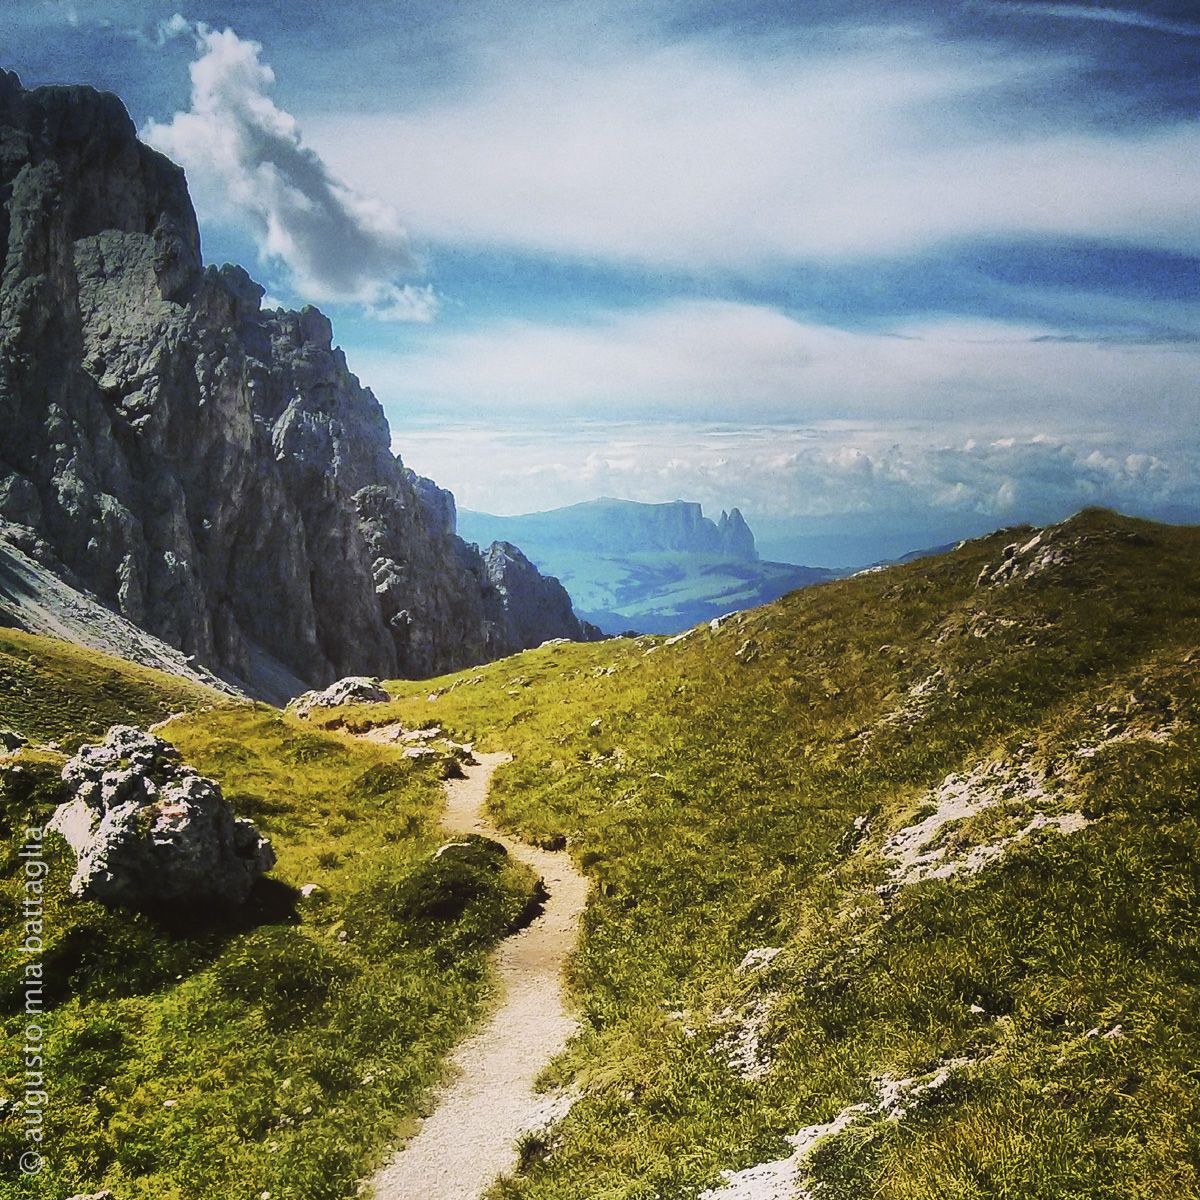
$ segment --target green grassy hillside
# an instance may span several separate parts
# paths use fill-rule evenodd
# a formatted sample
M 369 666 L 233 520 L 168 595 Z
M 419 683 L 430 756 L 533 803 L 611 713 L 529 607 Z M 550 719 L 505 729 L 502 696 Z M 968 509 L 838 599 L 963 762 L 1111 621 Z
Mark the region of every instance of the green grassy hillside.
M 384 716 L 429 720 L 517 755 L 501 777 L 494 807 L 503 820 L 539 842 L 562 836 L 597 884 L 572 979 L 587 1031 L 554 1073 L 579 1099 L 552 1136 L 527 1146 L 524 1170 L 496 1192 L 510 1197 L 691 1197 L 729 1171 L 790 1156 L 788 1136 L 863 1104 L 805 1166 L 827 1197 L 1195 1196 L 1200 1165 L 1200 957 L 1198 953 L 1200 530 L 1159 527 L 1091 510 L 1026 549 L 1032 530 L 1005 531 L 946 556 L 808 590 L 685 639 L 552 647 L 407 692 Z M 779 948 L 763 969 L 738 969 L 749 950 Z M 924 880 L 910 845 L 926 832 L 929 860 Z
M 392 704 L 331 712 L 308 728 L 264 708 L 222 707 L 175 722 L 166 731 L 274 840 L 281 862 L 246 926 L 179 927 L 53 898 L 63 938 L 53 1069 L 66 1080 L 53 1136 L 64 1151 L 58 1193 L 112 1186 L 117 1197 L 347 1197 L 486 994 L 482 952 L 525 898 L 528 880 L 504 876 L 483 908 L 429 924 L 400 899 L 425 886 L 439 773 L 346 735 L 396 718 L 514 753 L 492 797 L 497 819 L 537 843 L 566 845 L 595 883 L 570 981 L 585 1022 L 581 1036 L 550 1073 L 576 1100 L 565 1120 L 524 1144 L 521 1170 L 494 1194 L 522 1198 L 694 1198 L 730 1172 L 773 1161 L 776 1180 L 796 1179 L 819 1197 L 1185 1197 L 1200 1194 L 1200 743 L 1200 530 L 1163 527 L 1091 510 L 1035 539 L 1034 530 L 1008 530 L 941 557 L 808 589 L 685 637 L 555 645 L 432 682 L 390 684 Z M 48 785 L 9 794 L 10 825 L 50 798 Z M 837 1131 L 792 1160 L 798 1130 L 832 1121 Z M 309 880 L 322 888 L 310 904 L 286 890 Z M 58 1195 L 2 1182 L 0 1195 Z
M 61 643 L 3 632 L 3 646 L 26 690 L 0 694 L 0 720 L 40 739 L 54 734 L 66 747 L 113 721 L 143 724 L 189 706 L 196 710 L 162 730 L 200 771 L 218 778 L 237 814 L 250 816 L 271 839 L 280 861 L 238 914 L 121 910 L 75 900 L 66 892 L 74 857 L 63 841 L 51 836 L 44 919 L 44 1073 L 50 1084 L 45 1143 L 46 1170 L 24 1180 L 15 1169 L 22 1143 L 20 1062 L 6 1053 L 0 1071 L 0 1197 L 62 1197 L 109 1187 L 120 1200 L 348 1196 L 437 1077 L 447 1049 L 477 1017 L 489 994 L 485 952 L 525 911 L 534 896 L 533 875 L 485 842 L 434 858 L 443 761 L 402 759 L 397 750 L 315 730 L 262 705 L 237 704 L 172 679 Z M 17 1047 L 25 1024 L 20 909 L 23 864 L 17 852 L 27 826 L 42 824 L 55 805 L 63 753 L 37 749 L 0 764 L 0 1010 L 4 1044 Z
M 126 723 L 145 727 L 174 713 L 228 705 L 231 697 L 177 677 L 62 641 L 0 627 L 0 726 L 11 728 L 37 743 L 55 741 L 70 753 L 89 738 L 99 739 L 111 724 Z

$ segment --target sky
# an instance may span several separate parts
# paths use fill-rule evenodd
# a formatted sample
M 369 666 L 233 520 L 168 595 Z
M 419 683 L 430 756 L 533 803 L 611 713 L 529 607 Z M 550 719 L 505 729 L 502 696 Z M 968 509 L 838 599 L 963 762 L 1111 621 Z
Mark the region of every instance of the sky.
M 267 287 L 269 303 L 326 310 L 352 369 L 384 404 L 402 460 L 454 491 L 460 507 L 505 514 L 539 510 L 603 496 L 741 508 L 768 555 L 818 565 L 851 565 L 1016 523 L 1055 521 L 1090 503 L 1172 520 L 1200 520 L 1200 10 L 1193 0 L 1091 3 L 990 0 L 584 0 L 226 1 L 31 0 L 5 14 L 7 61 L 27 85 L 87 82 L 120 94 L 145 140 L 186 167 L 208 261 L 239 261 Z

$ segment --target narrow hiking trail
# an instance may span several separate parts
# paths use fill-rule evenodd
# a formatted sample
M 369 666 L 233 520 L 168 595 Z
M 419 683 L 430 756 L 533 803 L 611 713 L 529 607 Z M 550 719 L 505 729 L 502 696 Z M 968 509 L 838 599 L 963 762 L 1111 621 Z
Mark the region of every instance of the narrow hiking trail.
M 495 768 L 510 759 L 507 754 L 479 754 L 477 766 L 465 768 L 466 778 L 445 784 L 447 802 L 441 825 L 450 835 L 477 833 L 502 843 L 514 858 L 526 863 L 542 876 L 549 896 L 542 914 L 525 929 L 503 940 L 495 956 L 500 1004 L 483 1027 L 459 1046 L 450 1059 L 452 1077 L 416 1135 L 372 1180 L 377 1200 L 477 1200 L 498 1175 L 517 1164 L 517 1139 L 536 1118 L 541 1104 L 532 1087 L 537 1075 L 565 1046 L 577 1023 L 566 1007 L 561 971 L 574 945 L 588 884 L 566 852 L 546 852 L 512 839 L 493 826 L 483 815 L 490 781 Z

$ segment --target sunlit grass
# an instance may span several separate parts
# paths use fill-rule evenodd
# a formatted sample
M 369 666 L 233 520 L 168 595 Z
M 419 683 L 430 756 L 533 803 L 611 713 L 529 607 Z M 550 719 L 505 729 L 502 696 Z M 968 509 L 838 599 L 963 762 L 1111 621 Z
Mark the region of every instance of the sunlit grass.
M 88 930 L 55 1017 L 65 1033 L 56 1066 L 70 1082 L 57 1135 L 73 1166 L 64 1186 L 120 1185 L 119 1196 L 348 1196 L 394 1123 L 412 1111 L 450 1041 L 480 1007 L 486 990 L 480 951 L 525 900 L 527 882 L 482 857 L 463 880 L 428 873 L 439 771 L 320 727 L 441 726 L 457 739 L 512 752 L 492 796 L 495 819 L 541 845 L 563 845 L 595 882 L 569 978 L 584 1028 L 549 1074 L 580 1097 L 550 1136 L 526 1144 L 521 1169 L 496 1194 L 527 1199 L 692 1198 L 720 1172 L 788 1155 L 786 1135 L 872 1097 L 878 1075 L 918 1073 L 958 1056 L 974 1063 L 900 1123 L 867 1118 L 821 1148 L 810 1165 L 830 1198 L 1194 1196 L 1199 1150 L 1200 737 L 1200 534 L 1087 511 L 1069 525 L 1073 561 L 1027 582 L 977 589 L 979 570 L 1029 531 L 996 534 L 943 557 L 810 589 L 667 645 L 661 637 L 548 647 L 433 681 L 391 683 L 392 704 L 327 712 L 303 725 L 264 709 L 213 710 L 167 727 L 171 738 L 273 837 L 280 885 L 320 885 L 287 921 L 179 936 L 147 921 L 54 900 L 56 918 Z M 1010 834 L 1032 810 L 1081 812 L 1094 823 L 1072 835 L 1034 834 L 980 874 L 890 891 L 878 850 L 889 833 L 931 812 L 930 792 L 947 776 L 1004 757 L 1046 777 L 1047 800 L 1013 799 L 943 831 L 951 849 Z M 756 1081 L 730 1071 L 725 1016 L 769 1003 L 759 1048 L 770 1069 Z M 746 951 L 768 945 L 784 950 L 761 974 L 737 973 Z M 463 903 L 443 926 L 428 919 L 446 888 Z M 1101 742 L 1130 727 L 1168 738 Z M 47 803 L 33 787 L 13 804 Z
M 66 1195 L 110 1186 L 120 1197 L 259 1197 L 262 1192 L 315 1198 L 349 1196 L 403 1115 L 416 1109 L 450 1046 L 488 1000 L 485 952 L 522 913 L 532 894 L 532 874 L 486 845 L 433 859 L 440 800 L 440 764 L 416 765 L 390 749 L 308 729 L 270 710 L 241 705 L 174 722 L 165 731 L 197 768 L 221 780 L 236 812 L 251 816 L 272 839 L 279 863 L 242 914 L 135 913 L 72 900 L 65 892 L 73 858 L 59 839 L 51 841 L 52 886 L 46 899 L 47 1077 L 53 1079 L 54 1101 L 48 1110 L 47 1171 L 35 1180 L 0 1182 L 3 1196 Z M 6 1013 L 20 1007 L 15 908 L 19 864 L 9 856 L 0 893 L 6 919 L 3 989 Z M 40 794 L 10 793 L 13 826 L 48 812 L 60 759 L 44 756 Z M 0 1130 L 5 1159 L 18 1153 L 19 1126 L 7 1120 Z M 4 1035 L 16 1037 L 25 1017 L 11 1014 Z M 318 888 L 307 900 L 296 891 L 304 883 Z M 10 1074 L 3 1085 L 11 1095 L 20 1078 Z
M 404 685 L 392 711 L 411 723 L 433 721 L 516 754 L 493 798 L 497 817 L 537 840 L 561 834 L 598 885 L 571 977 L 588 1029 L 555 1073 L 583 1094 L 555 1137 L 500 1192 L 523 1197 L 691 1196 L 721 1168 L 787 1155 L 782 1135 L 871 1097 L 874 1075 L 914 1072 L 959 1055 L 979 1062 L 909 1123 L 870 1122 L 827 1144 L 812 1166 L 834 1197 L 1192 1195 L 1198 1129 L 1196 947 L 1197 750 L 1193 733 L 1177 733 L 1171 745 L 1130 741 L 1077 760 L 1073 747 L 1098 738 L 1107 719 L 1096 712 L 1119 701 L 1149 724 L 1195 721 L 1198 666 L 1183 660 L 1200 639 L 1198 535 L 1088 512 L 1074 522 L 1075 562 L 1031 583 L 977 590 L 978 570 L 1023 533 L 986 539 L 945 558 L 809 590 L 667 647 L 661 639 L 545 649 L 438 684 Z M 950 772 L 1006 755 L 1049 773 L 1048 813 L 1075 807 L 1101 822 L 1075 836 L 1035 835 L 977 878 L 924 884 L 884 901 L 874 892 L 886 874 L 869 852 L 891 829 L 927 814 L 922 795 Z M 770 993 L 776 996 L 764 1043 L 773 1068 L 761 1083 L 736 1079 L 715 1054 L 718 1010 Z M 969 845 L 1011 832 L 1031 805 L 1014 801 L 945 831 Z M 763 978 L 733 972 L 744 952 L 761 944 L 787 949 Z M 846 850 L 858 816 L 872 820 L 863 851 Z M 908 705 L 912 718 L 889 725 L 878 718 Z M 1121 1023 L 1123 1038 L 1086 1038 Z M 918 704 L 909 693 L 940 672 Z

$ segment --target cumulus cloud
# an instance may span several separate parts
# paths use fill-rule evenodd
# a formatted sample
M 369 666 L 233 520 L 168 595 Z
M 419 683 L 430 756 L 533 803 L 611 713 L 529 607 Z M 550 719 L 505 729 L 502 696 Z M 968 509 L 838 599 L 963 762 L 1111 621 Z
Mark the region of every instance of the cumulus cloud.
M 407 236 L 393 208 L 341 182 L 302 138 L 296 119 L 276 106 L 267 93 L 275 78 L 270 66 L 260 61 L 261 45 L 238 37 L 232 30 L 217 31 L 200 24 L 193 27 L 200 56 L 191 66 L 192 95 L 190 111 L 177 113 L 168 125 L 150 120 L 141 136 L 185 167 L 202 218 L 231 221 L 250 228 L 265 256 L 285 263 L 296 291 L 308 300 L 358 302 L 383 319 L 428 321 L 437 307 L 432 290 L 398 282 L 417 267 Z M 162 38 L 179 34 L 182 18 L 174 17 L 158 26 Z
M 643 310 L 606 313 L 572 325 L 505 320 L 467 330 L 447 330 L 401 356 L 367 349 L 353 353 L 355 366 L 382 397 L 413 409 L 482 417 L 493 412 L 592 415 L 600 413 L 717 419 L 806 421 L 887 417 L 940 422 L 1002 414 L 1014 426 L 1069 429 L 1101 419 L 1118 428 L 1154 420 L 1174 428 L 1193 411 L 1200 346 L 1079 342 L 1054 339 L 1052 329 L 995 322 L 942 320 L 898 327 L 888 334 L 842 330 L 798 320 L 768 306 L 690 299 Z
M 1042 329 L 991 322 L 936 321 L 883 334 L 818 327 L 766 307 L 690 300 L 559 327 L 512 321 L 471 331 L 449 331 L 403 357 L 353 351 L 350 359 L 383 399 L 406 462 L 452 489 L 463 507 L 495 512 L 535 511 L 608 495 L 650 502 L 697 500 L 714 512 L 736 504 L 776 540 L 774 553 L 793 561 L 860 562 L 1022 521 L 1050 522 L 1091 503 L 1154 516 L 1174 507 L 1200 513 L 1200 441 L 1194 434 L 1197 346 L 1049 341 Z M 801 533 L 859 537 L 860 557 L 818 558 Z
M 1017 54 L 1001 59 L 982 45 L 941 46 L 894 29 L 873 43 L 865 33 L 848 38 L 841 51 L 806 51 L 789 44 L 759 54 L 703 39 L 664 47 L 614 43 L 555 62 L 529 46 L 488 58 L 474 83 L 397 114 L 314 114 L 305 120 L 309 137 L 345 178 L 396 203 L 423 237 L 684 268 L 753 270 L 780 261 L 903 254 L 955 239 L 1038 236 L 1108 238 L 1193 252 L 1200 249 L 1194 210 L 1200 183 L 1200 125 L 1179 123 L 1120 132 L 1054 127 L 1051 107 L 1041 104 L 1037 121 L 1009 119 L 1006 95 L 1046 96 L 1075 83 L 1080 64 L 1066 56 Z

